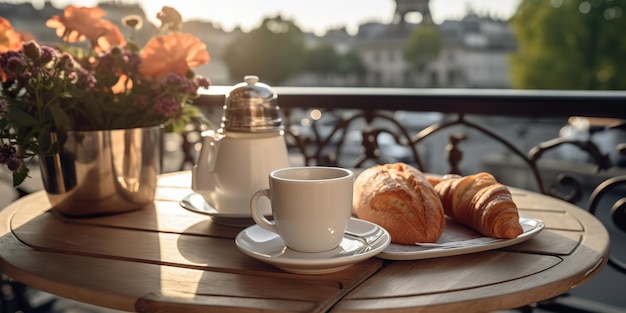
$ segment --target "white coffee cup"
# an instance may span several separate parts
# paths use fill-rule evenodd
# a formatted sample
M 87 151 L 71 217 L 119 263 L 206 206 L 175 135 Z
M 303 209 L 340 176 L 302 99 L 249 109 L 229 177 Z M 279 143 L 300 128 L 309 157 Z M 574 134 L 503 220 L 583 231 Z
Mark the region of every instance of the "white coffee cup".
M 352 171 L 343 168 L 314 166 L 294 167 L 280 169 L 273 171 L 269 174 L 269 188 L 261 189 L 254 193 L 250 200 L 251 214 L 255 222 L 261 227 L 278 234 L 289 248 L 302 252 L 320 252 L 334 249 L 341 243 L 351 214 L 354 175 Z M 262 213 L 257 204 L 260 197 L 266 197 L 270 199 L 273 221 L 269 221 Z

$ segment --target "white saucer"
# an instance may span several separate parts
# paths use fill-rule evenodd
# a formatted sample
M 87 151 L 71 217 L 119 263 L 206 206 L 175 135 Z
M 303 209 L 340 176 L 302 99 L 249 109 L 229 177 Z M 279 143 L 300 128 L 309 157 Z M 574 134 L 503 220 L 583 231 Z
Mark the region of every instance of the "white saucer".
M 210 216 L 213 221 L 219 224 L 236 227 L 246 227 L 255 224 L 249 212 L 241 214 L 239 213 L 219 213 L 218 211 L 205 201 L 201 194 L 195 193 L 191 193 L 183 198 L 180 202 L 181 207 L 193 212 Z
M 373 223 L 359 219 L 351 218 L 348 224 L 348 232 L 363 236 L 375 233 L 382 230 L 382 236 L 372 244 L 371 249 L 363 251 L 365 244 L 358 239 L 346 236 L 338 247 L 329 251 L 317 253 L 305 253 L 292 250 L 286 247 L 282 239 L 275 233 L 266 230 L 257 225 L 251 226 L 245 229 L 238 234 L 235 240 L 237 247 L 244 253 L 256 259 L 273 265 L 286 271 L 301 274 L 323 274 L 335 272 L 345 269 L 358 262 L 374 256 L 386 248 L 390 243 L 391 238 L 388 232 L 381 227 Z

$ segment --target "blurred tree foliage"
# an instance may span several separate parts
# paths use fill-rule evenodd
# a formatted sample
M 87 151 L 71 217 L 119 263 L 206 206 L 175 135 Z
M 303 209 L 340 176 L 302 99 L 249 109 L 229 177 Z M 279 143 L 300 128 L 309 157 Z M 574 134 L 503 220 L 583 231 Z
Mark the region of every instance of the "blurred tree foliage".
M 352 50 L 340 56 L 338 67 L 338 73 L 342 75 L 356 74 L 362 77 L 366 75 L 367 69 L 360 56 L 356 52 Z
M 334 47 L 330 44 L 326 44 L 317 47 L 311 48 L 306 51 L 303 69 L 307 72 L 309 72 L 321 75 L 339 75 L 343 76 L 351 74 L 365 75 L 366 68 L 361 59 L 353 50 L 343 54 L 338 53 Z
M 339 56 L 334 47 L 329 44 L 316 47 L 307 50 L 305 60 L 304 68 L 306 71 L 318 74 L 328 74 L 336 72 L 338 70 L 337 65 L 339 60 Z
M 297 74 L 304 72 L 314 73 L 320 75 L 334 75 L 365 74 L 366 69 L 360 57 L 352 51 L 344 54 L 338 53 L 333 46 L 329 44 L 310 48 L 305 47 L 304 34 L 292 21 L 284 20 L 280 16 L 265 19 L 260 27 L 248 33 L 244 33 L 233 40 L 226 49 L 225 61 L 233 78 L 242 77 L 246 75 L 258 75 L 263 81 L 277 86 Z
M 412 68 L 418 72 L 422 72 L 428 62 L 437 58 L 443 47 L 442 37 L 435 25 L 429 24 L 425 24 L 417 28 L 411 33 L 404 50 L 404 59 L 410 64 Z
M 266 18 L 260 27 L 238 37 L 226 48 L 225 61 L 233 78 L 242 78 L 246 75 L 258 75 L 262 81 L 277 85 L 281 83 L 302 69 L 303 59 L 305 49 L 303 32 L 292 21 L 284 20 L 279 16 L 275 18 Z
M 518 45 L 518 50 L 511 57 L 511 76 L 513 88 L 540 89 L 560 89 L 605 90 L 626 89 L 626 0 L 523 0 L 511 21 Z

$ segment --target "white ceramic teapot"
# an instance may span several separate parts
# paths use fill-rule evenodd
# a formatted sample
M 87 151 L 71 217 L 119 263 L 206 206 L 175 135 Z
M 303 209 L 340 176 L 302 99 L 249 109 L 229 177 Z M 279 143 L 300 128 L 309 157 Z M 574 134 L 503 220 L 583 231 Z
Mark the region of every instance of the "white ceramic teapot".
M 202 133 L 202 147 L 192 173 L 192 189 L 203 196 L 206 202 L 220 214 L 226 216 L 241 217 L 250 216 L 249 202 L 251 197 L 257 190 L 268 187 L 268 175 L 273 170 L 290 166 L 276 94 L 268 85 L 260 83 L 258 77 L 250 75 L 244 78 L 245 82 L 237 84 L 226 96 L 221 128 L 216 131 L 209 130 Z M 271 210 L 268 202 L 259 202 L 262 212 L 269 216 Z

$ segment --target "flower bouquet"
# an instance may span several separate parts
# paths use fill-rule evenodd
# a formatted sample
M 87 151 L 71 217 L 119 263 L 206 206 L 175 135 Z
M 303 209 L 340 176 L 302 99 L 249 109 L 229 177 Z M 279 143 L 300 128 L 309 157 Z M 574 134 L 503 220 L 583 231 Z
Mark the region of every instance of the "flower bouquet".
M 0 163 L 6 165 L 13 173 L 13 182 L 17 187 L 28 175 L 28 163 L 36 156 L 49 156 L 59 152 L 68 138 L 68 132 L 126 129 L 163 125 L 169 130 L 180 131 L 193 119 L 204 121 L 198 109 L 192 105 L 199 88 L 208 88 L 211 82 L 207 79 L 194 74 L 193 68 L 208 62 L 210 58 L 205 45 L 195 36 L 180 31 L 182 19 L 179 13 L 171 7 L 164 7 L 157 17 L 162 23 L 156 35 L 142 48 L 126 38 L 115 24 L 103 18 L 105 12 L 99 7 L 83 7 L 67 6 L 61 16 L 53 16 L 46 22 L 66 44 L 52 46 L 41 44 L 14 29 L 6 18 L 0 17 L 0 141 Z M 128 26 L 131 33 L 143 24 L 139 16 L 129 16 L 123 20 L 123 25 Z

